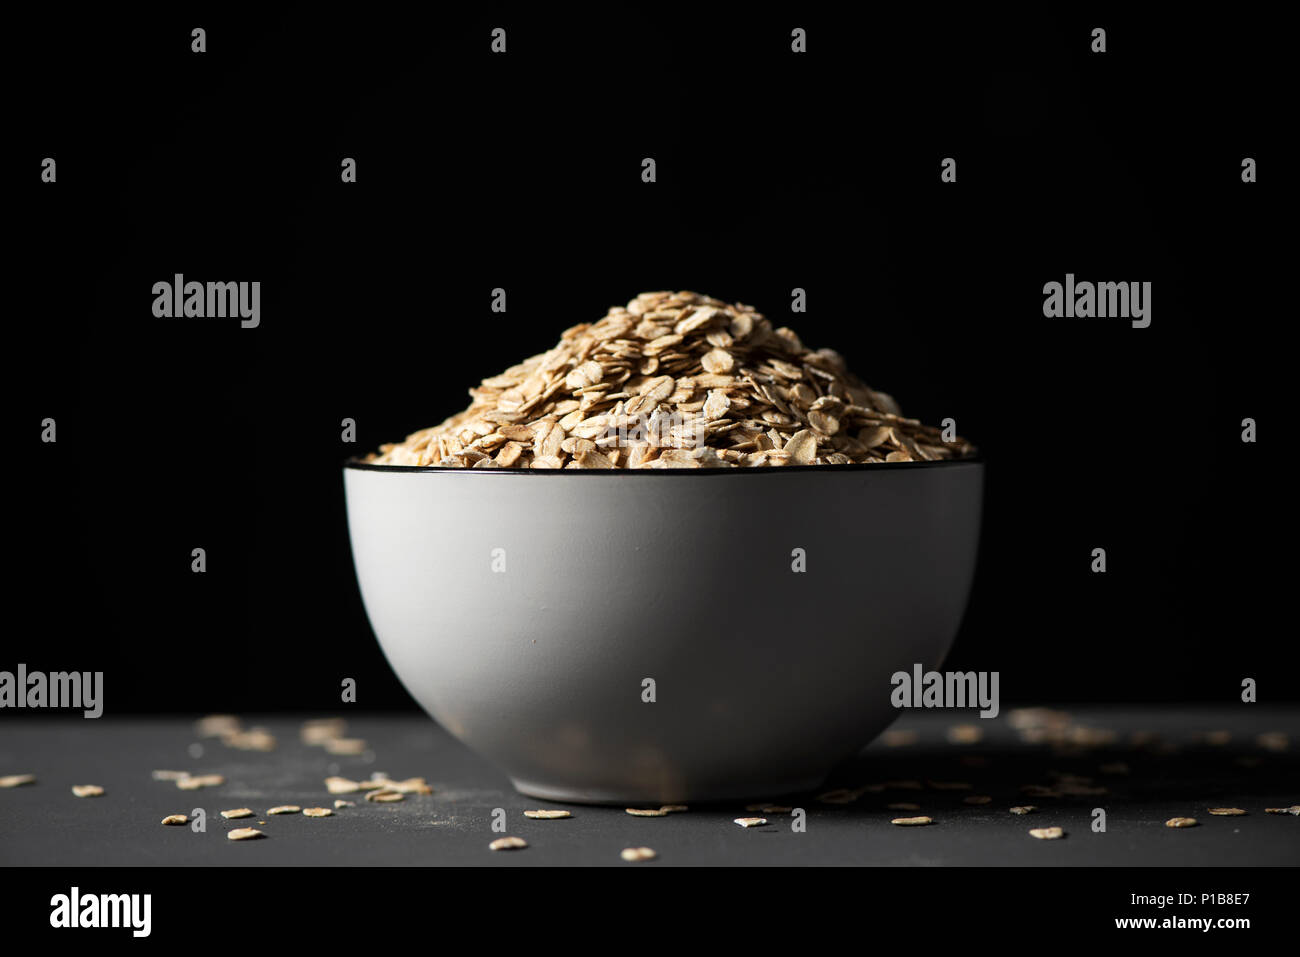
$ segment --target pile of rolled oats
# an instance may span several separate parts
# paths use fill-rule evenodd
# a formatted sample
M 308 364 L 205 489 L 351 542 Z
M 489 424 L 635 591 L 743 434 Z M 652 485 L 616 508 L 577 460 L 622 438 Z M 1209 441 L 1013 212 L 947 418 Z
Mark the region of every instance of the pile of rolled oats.
M 975 451 L 963 438 L 945 442 L 939 429 L 902 416 L 892 397 L 868 387 L 848 371 L 836 351 L 807 349 L 789 328 L 776 328 L 750 306 L 731 304 L 690 292 L 641 293 L 625 307 L 613 307 L 602 320 L 569 328 L 555 347 L 486 380 L 471 390 L 471 407 L 364 460 L 377 465 L 557 469 L 744 467 L 926 461 L 961 458 Z

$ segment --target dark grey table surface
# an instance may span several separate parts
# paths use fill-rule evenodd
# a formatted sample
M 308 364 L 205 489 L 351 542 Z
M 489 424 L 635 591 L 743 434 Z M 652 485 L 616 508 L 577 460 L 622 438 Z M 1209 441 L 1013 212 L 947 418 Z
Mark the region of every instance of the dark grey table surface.
M 811 794 L 781 801 L 806 810 L 806 831 L 794 830 L 789 814 L 767 814 L 769 825 L 745 830 L 733 823 L 744 805 L 701 805 L 661 818 L 631 817 L 624 809 L 540 802 L 514 792 L 504 775 L 421 715 L 348 718 L 348 735 L 366 740 L 365 754 L 339 757 L 299 741 L 299 719 L 243 717 L 244 727 L 263 726 L 277 738 L 272 751 L 245 751 L 197 736 L 192 718 L 144 720 L 14 719 L 0 720 L 0 775 L 33 773 L 36 783 L 0 790 L 0 865 L 669 865 L 1294 865 L 1300 862 L 1300 816 L 1265 814 L 1265 808 L 1300 804 L 1300 711 L 1244 706 L 1219 712 L 1160 709 L 1140 711 L 1073 710 L 1068 723 L 1034 731 L 1009 713 L 983 721 L 932 714 L 905 715 L 892 730 L 916 734 L 914 742 L 890 745 L 880 739 L 839 770 L 825 787 L 868 788 L 849 804 L 828 803 Z M 264 814 L 272 805 L 333 806 L 323 780 L 332 773 L 361 780 L 378 770 L 398 779 L 422 775 L 435 791 L 390 804 L 357 803 L 326 818 Z M 187 792 L 150 775 L 155 768 L 225 775 L 221 786 Z M 530 847 L 515 852 L 491 852 L 493 811 L 504 808 L 508 834 L 526 838 Z M 199 807 L 207 812 L 207 832 L 160 825 L 161 817 Z M 1062 780 L 1107 793 L 1028 796 L 1024 785 L 1059 785 Z M 659 856 L 649 864 L 623 864 L 618 852 L 628 846 L 650 846 Z M 955 724 L 977 724 L 984 734 L 978 743 L 953 744 L 948 731 Z M 527 820 L 524 809 L 567 806 L 571 819 Z M 261 841 L 230 842 L 225 832 L 251 824 L 266 833 Z M 925 827 L 896 827 L 890 818 L 926 814 L 936 823 Z M 1036 840 L 1028 829 L 1063 826 L 1065 840 Z M 75 783 L 104 786 L 101 798 L 76 798 L 70 790 Z M 220 810 L 247 806 L 257 813 L 251 820 L 225 821 Z M 1092 809 L 1106 810 L 1106 832 L 1091 831 Z M 1167 818 L 1195 817 L 1198 827 L 1167 829 Z M 1208 807 L 1242 807 L 1246 816 L 1211 816 Z M 917 812 L 889 810 L 894 801 L 920 804 Z M 969 789 L 937 789 L 926 782 L 968 783 Z M 1037 812 L 1017 817 L 1008 808 L 1036 804 Z M 974 794 L 993 798 L 981 807 L 963 802 Z

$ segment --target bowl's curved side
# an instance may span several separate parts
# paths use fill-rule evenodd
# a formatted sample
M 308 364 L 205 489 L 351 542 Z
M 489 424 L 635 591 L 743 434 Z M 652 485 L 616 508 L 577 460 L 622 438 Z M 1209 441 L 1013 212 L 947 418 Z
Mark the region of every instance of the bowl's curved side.
M 455 735 L 506 769 L 521 789 L 545 797 L 618 802 L 721 799 L 808 789 L 893 720 L 890 677 L 895 671 L 938 667 L 956 633 L 973 579 L 982 495 L 982 465 L 962 463 L 943 468 L 749 474 L 555 475 L 388 472 L 348 469 L 345 478 L 354 557 L 366 610 L 390 664 L 418 702 Z

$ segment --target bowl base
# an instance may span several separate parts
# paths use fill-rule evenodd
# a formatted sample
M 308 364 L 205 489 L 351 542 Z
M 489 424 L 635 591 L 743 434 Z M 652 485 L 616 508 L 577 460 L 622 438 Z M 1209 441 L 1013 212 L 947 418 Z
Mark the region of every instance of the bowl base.
M 775 798 L 808 794 L 817 790 L 825 780 L 825 774 L 816 777 L 794 780 L 759 782 L 755 785 L 736 789 L 688 791 L 681 793 L 650 794 L 643 792 L 577 788 L 544 784 L 511 778 L 511 782 L 517 791 L 524 795 L 561 803 L 624 806 L 680 803 L 771 800 Z

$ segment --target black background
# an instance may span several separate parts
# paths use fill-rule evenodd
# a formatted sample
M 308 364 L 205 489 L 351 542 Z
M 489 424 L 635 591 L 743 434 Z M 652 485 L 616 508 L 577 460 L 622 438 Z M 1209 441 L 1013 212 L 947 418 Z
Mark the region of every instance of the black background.
M 923 15 L 910 20 L 804 7 L 701 9 L 658 5 L 593 13 L 485 9 L 481 14 L 367 15 L 309 7 L 243 16 L 207 8 L 44 16 L 12 24 L 14 111 L 8 155 L 19 242 L 6 351 L 11 466 L 10 586 L 18 616 L 5 628 L 0 669 L 104 670 L 107 712 L 337 710 L 340 678 L 356 677 L 362 708 L 414 708 L 386 665 L 364 617 L 348 547 L 339 467 L 345 458 L 434 423 L 467 404 L 464 390 L 645 289 L 685 288 L 752 304 L 814 346 L 836 347 L 863 378 L 928 423 L 951 415 L 988 458 L 982 565 L 950 667 L 1001 671 L 1003 702 L 1236 701 L 1242 677 L 1257 677 L 1262 701 L 1298 699 L 1284 588 L 1294 536 L 1281 494 L 1287 373 L 1280 247 L 1281 30 L 1262 21 L 1141 22 L 1114 14 Z M 1070 272 L 1082 279 L 1152 281 L 1153 324 L 1044 319 L 1041 286 Z M 153 318 L 151 285 L 180 272 L 188 279 L 262 281 L 262 324 Z M 1241 157 L 1259 159 L 1261 183 L 1241 183 Z M 809 30 L 809 54 L 788 52 L 793 26 Z M 1260 444 L 1239 441 L 1244 416 L 1260 420 Z M 489 31 L 508 28 L 508 54 L 489 53 Z M 1108 28 L 1108 53 L 1089 53 L 1091 28 Z M 789 315 L 792 288 L 807 289 L 809 313 Z M 57 158 L 58 184 L 39 183 L 42 157 Z M 58 444 L 38 441 L 43 417 L 58 419 Z M 1091 549 L 1107 548 L 1109 573 L 1090 573 Z M 339 182 L 342 157 L 358 160 L 357 184 Z M 191 548 L 207 549 L 208 573 L 190 573 Z M 957 158 L 958 183 L 940 183 L 939 162 Z M 358 421 L 357 446 L 339 441 L 343 417 Z M 192 27 L 207 29 L 208 53 L 190 53 Z M 508 314 L 489 311 L 492 288 L 507 289 Z M 657 159 L 658 183 L 640 182 L 643 156 Z

